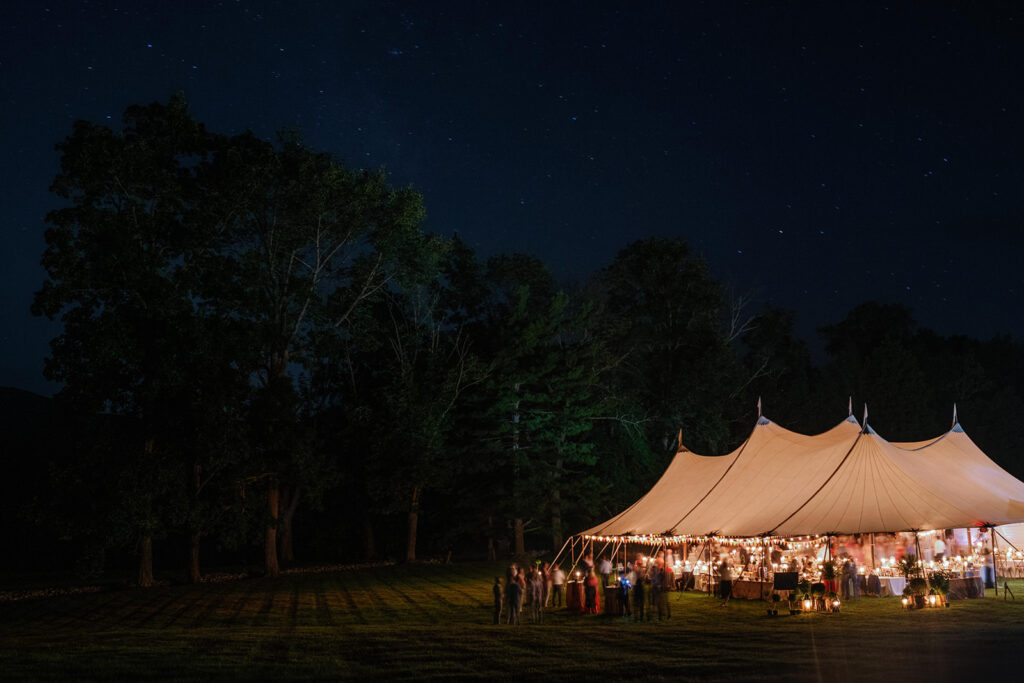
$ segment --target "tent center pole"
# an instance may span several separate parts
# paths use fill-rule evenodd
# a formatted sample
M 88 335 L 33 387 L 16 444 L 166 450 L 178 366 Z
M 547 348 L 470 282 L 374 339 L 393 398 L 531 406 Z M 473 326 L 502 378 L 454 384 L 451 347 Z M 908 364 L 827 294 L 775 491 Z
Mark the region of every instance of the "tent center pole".
M 993 569 L 993 581 L 995 588 L 996 598 L 999 594 L 998 577 L 998 557 L 996 535 L 994 527 L 990 527 L 990 532 L 992 547 Z

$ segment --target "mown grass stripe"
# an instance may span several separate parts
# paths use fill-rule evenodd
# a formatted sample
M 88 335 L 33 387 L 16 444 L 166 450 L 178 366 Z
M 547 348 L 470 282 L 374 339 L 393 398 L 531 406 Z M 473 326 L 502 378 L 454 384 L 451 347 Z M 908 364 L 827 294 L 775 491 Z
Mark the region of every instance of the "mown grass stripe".
M 194 617 L 189 627 L 192 628 L 199 628 L 208 623 L 218 621 L 217 614 L 221 607 L 229 596 L 234 594 L 238 590 L 237 582 L 231 581 L 222 581 L 215 584 L 216 588 L 210 591 L 210 597 L 207 603 L 203 607 Z
M 169 595 L 168 599 L 161 603 L 158 608 L 149 610 L 141 615 L 140 619 L 136 621 L 135 626 L 140 627 L 144 626 L 157 619 L 157 617 L 163 617 L 165 611 L 171 608 L 178 601 L 180 597 L 174 589 L 165 589 L 163 594 Z
M 257 592 L 259 588 L 260 579 L 248 578 L 243 580 L 245 588 L 240 592 L 239 596 L 232 609 L 232 613 L 225 622 L 225 626 L 231 627 L 236 625 L 242 620 L 242 614 L 246 607 L 251 603 L 251 599 Z
M 261 606 L 250 620 L 250 626 L 256 627 L 266 625 L 270 620 L 279 584 L 280 583 L 268 580 L 262 580 L 261 591 L 263 594 Z
M 329 626 L 335 624 L 330 607 L 326 597 L 325 586 L 326 580 L 321 580 L 317 585 L 314 593 L 315 603 L 315 610 L 316 624 L 320 626 Z

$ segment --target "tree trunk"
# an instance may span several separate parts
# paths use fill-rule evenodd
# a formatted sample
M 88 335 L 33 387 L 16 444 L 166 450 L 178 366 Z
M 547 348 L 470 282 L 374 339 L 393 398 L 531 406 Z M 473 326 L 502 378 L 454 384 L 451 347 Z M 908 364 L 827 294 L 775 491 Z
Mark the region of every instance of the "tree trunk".
M 564 540 L 562 534 L 562 526 L 560 502 L 560 494 L 556 487 L 552 492 L 551 511 L 552 536 L 553 550 L 556 554 L 561 548 Z
M 406 562 L 414 562 L 416 559 L 416 549 L 418 525 L 418 508 L 420 493 L 420 487 L 413 488 L 410 510 L 408 516 L 408 534 L 407 541 Z
M 494 533 L 493 516 L 488 516 L 487 537 L 487 556 L 489 561 L 493 561 L 497 559 L 496 556 Z
M 194 530 L 191 535 L 190 544 L 189 573 L 189 583 L 194 585 L 201 583 L 202 577 L 200 569 L 200 548 L 201 532 L 198 530 Z
M 280 574 L 277 551 L 277 529 L 279 510 L 280 487 L 276 477 L 270 477 L 268 481 L 267 499 L 268 503 L 268 519 L 265 536 L 265 575 L 270 578 L 277 578 Z
M 363 533 L 364 555 L 364 561 L 371 562 L 377 560 L 377 555 L 375 537 L 372 521 L 368 513 L 363 517 Z
M 514 528 L 514 556 L 518 558 L 525 556 L 524 523 L 521 518 L 516 518 L 513 520 Z
M 563 543 L 562 530 L 561 506 L 559 482 L 563 464 L 563 460 L 559 456 L 556 460 L 551 490 L 552 491 L 551 500 L 551 514 L 552 534 L 553 552 L 558 553 L 561 548 Z
M 200 550 L 201 530 L 197 528 L 192 530 L 190 541 L 190 546 L 189 569 L 188 580 L 190 584 L 195 585 L 200 583 L 202 578 L 200 568 Z M 193 468 L 193 479 L 192 483 L 193 491 L 193 504 L 197 506 L 202 486 L 202 467 L 200 463 L 196 462 Z
M 301 493 L 301 487 L 290 488 L 286 486 L 282 491 L 282 502 L 284 510 L 281 519 L 280 550 L 280 558 L 283 563 L 294 564 L 293 535 L 293 521 Z
M 150 535 L 144 534 L 140 537 L 139 550 L 138 583 L 138 587 L 150 587 L 154 584 L 153 575 L 152 538 Z

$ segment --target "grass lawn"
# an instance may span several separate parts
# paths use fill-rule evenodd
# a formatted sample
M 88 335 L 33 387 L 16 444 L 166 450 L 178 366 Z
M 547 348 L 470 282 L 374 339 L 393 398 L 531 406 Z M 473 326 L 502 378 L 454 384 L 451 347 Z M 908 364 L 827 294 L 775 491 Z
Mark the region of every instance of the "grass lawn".
M 543 625 L 491 626 L 491 582 L 504 568 L 494 564 L 427 564 L 291 574 L 277 580 L 245 579 L 197 586 L 173 586 L 26 599 L 0 603 L 0 678 L 11 680 L 281 679 L 488 679 L 527 678 L 613 680 L 629 678 L 693 679 L 948 680 L 1018 680 L 1024 663 L 1024 581 L 1009 582 L 1019 600 L 1004 602 L 1003 597 L 954 602 L 951 608 L 903 612 L 896 598 L 850 600 L 841 613 L 767 617 L 763 603 L 735 601 L 726 606 L 699 593 L 671 594 L 672 620 L 645 624 L 602 616 L 576 617 L 559 610 L 549 613 Z

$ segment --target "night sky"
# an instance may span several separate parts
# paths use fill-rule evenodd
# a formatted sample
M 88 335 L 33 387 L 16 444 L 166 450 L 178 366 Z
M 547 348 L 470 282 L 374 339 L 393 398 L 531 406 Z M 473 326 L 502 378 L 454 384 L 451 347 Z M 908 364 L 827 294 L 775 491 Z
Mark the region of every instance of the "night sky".
M 42 361 L 59 325 L 29 315 L 31 296 L 42 283 L 43 216 L 58 201 L 47 192 L 59 160 L 53 147 L 80 117 L 119 126 L 123 108 L 185 91 L 195 117 L 217 133 L 250 130 L 269 138 L 280 127 L 300 127 L 310 146 L 335 153 L 351 167 L 386 167 L 396 185 L 413 185 L 424 194 L 430 231 L 449 235 L 457 231 L 483 254 L 517 251 L 537 254 L 566 282 L 586 278 L 634 239 L 656 235 L 682 238 L 704 257 L 733 293 L 797 310 L 804 337 L 868 299 L 907 304 L 921 323 L 945 334 L 1024 336 L 1020 258 L 1024 240 L 1024 119 L 1024 13 L 995 3 L 919 3 L 912 9 L 869 3 L 625 3 L 259 2 L 227 0 L 223 2 L 5 2 L 0 13 L 0 146 L 0 302 L 0 383 L 49 394 L 56 388 L 42 379 Z

